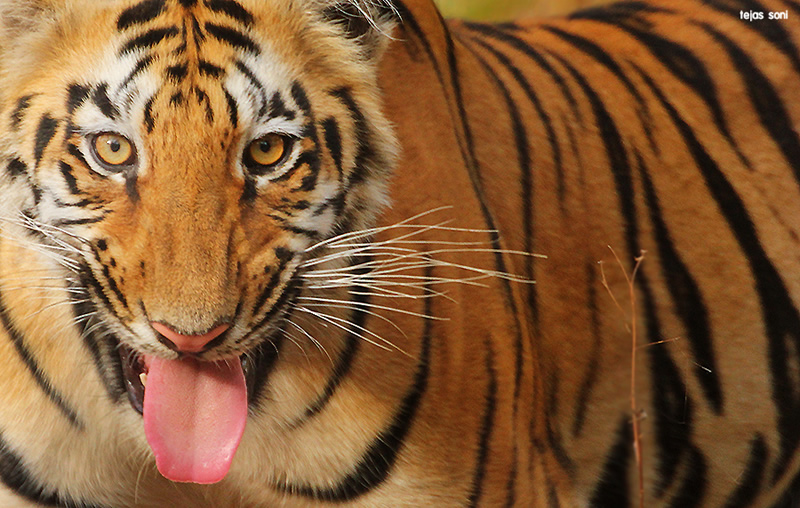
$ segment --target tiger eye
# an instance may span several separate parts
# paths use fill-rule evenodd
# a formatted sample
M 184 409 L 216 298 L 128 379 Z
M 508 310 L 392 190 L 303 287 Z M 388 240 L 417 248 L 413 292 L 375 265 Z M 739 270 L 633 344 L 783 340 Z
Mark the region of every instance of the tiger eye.
M 250 161 L 256 165 L 267 168 L 275 165 L 281 161 L 288 151 L 289 142 L 287 137 L 279 134 L 268 134 L 251 142 L 247 149 L 247 155 Z
M 133 146 L 131 142 L 122 135 L 111 133 L 104 133 L 96 136 L 93 141 L 93 146 L 94 152 L 100 162 L 112 168 L 117 168 L 130 165 L 135 160 L 135 154 Z

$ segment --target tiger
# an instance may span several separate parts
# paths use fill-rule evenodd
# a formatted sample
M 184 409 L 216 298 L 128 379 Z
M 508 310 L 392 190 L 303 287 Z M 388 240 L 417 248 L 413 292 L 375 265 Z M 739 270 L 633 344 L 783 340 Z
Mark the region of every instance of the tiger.
M 580 10 L 565 16 L 493 23 L 445 19 L 429 0 L 0 0 L 0 507 L 155 507 L 800 507 L 800 3 L 793 0 L 639 0 Z

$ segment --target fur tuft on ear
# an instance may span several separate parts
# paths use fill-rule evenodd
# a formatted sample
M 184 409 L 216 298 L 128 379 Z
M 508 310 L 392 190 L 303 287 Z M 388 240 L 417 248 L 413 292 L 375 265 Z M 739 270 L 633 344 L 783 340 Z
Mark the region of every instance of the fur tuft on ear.
M 323 3 L 322 13 L 326 20 L 340 27 L 345 37 L 355 41 L 363 47 L 367 58 L 372 59 L 381 53 L 394 28 L 399 21 L 399 13 L 390 0 L 330 0 Z

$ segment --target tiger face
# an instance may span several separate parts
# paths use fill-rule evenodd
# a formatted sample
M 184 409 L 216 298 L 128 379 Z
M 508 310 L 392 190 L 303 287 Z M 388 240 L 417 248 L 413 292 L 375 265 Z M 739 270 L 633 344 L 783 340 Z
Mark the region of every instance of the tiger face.
M 8 50 L 2 86 L 4 118 L 12 119 L 0 146 L 11 170 L 6 184 L 16 190 L 3 197 L 2 216 L 27 230 L 19 234 L 66 253 L 57 266 L 81 302 L 86 332 L 101 336 L 99 360 L 111 390 L 125 390 L 134 409 L 145 412 L 145 430 L 163 474 L 177 480 L 210 483 L 224 476 L 257 391 L 257 371 L 269 362 L 270 342 L 303 289 L 299 273 L 332 235 L 368 227 L 385 202 L 384 191 L 394 158 L 394 139 L 377 105 L 375 63 L 381 47 L 364 32 L 351 33 L 351 21 L 340 21 L 352 11 L 326 2 L 145 0 L 89 3 L 62 16 L 65 2 L 36 3 L 39 39 L 9 22 L 6 48 L 29 46 L 29 51 Z M 213 430 L 199 423 L 205 413 L 182 419 L 196 397 L 211 399 L 202 411 L 231 413 L 230 421 Z M 194 459 L 181 458 L 181 448 L 210 447 L 214 471 L 198 472 Z M 190 425 L 208 444 L 182 441 L 169 429 Z M 5 9 L 30 14 L 34 2 L 14 2 Z

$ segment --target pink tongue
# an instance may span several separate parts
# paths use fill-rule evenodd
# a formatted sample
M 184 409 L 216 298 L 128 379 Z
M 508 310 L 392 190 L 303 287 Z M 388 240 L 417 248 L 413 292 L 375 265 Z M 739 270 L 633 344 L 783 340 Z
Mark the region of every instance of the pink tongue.
M 148 371 L 143 410 L 145 435 L 155 456 L 158 469 L 163 476 L 173 481 L 206 484 L 218 482 L 227 474 L 245 428 L 247 413 L 247 396 L 245 379 L 239 359 L 216 362 L 200 362 L 191 358 L 176 360 L 165 360 L 147 356 Z

